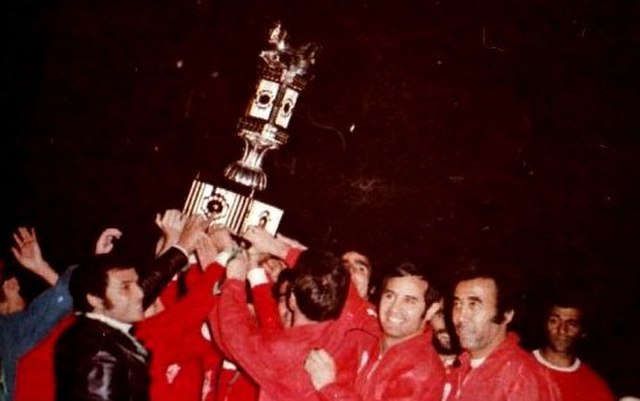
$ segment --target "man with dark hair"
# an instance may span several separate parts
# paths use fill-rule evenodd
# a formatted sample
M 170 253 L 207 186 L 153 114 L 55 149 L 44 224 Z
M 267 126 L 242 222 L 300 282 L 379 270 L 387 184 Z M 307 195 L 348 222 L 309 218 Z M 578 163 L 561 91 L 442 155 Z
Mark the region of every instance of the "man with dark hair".
M 368 300 L 375 288 L 372 282 L 372 266 L 368 257 L 362 253 L 354 250 L 350 250 L 343 253 L 341 257 L 341 261 L 350 274 L 351 279 L 355 286 L 360 297 L 366 300 Z
M 227 251 L 232 255 L 226 267 L 227 280 L 223 283 L 219 306 L 211 313 L 211 325 L 214 329 L 216 340 L 223 351 L 252 377 L 260 387 L 259 400 L 274 400 L 309 401 L 319 399 L 303 368 L 304 359 L 312 349 L 325 348 L 338 362 L 338 381 L 350 386 L 355 376 L 358 360 L 357 348 L 351 344 L 348 319 L 335 320 L 340 316 L 346 300 L 349 287 L 349 276 L 337 257 L 332 254 L 311 250 L 303 252 L 292 271 L 289 287 L 287 303 L 291 313 L 291 327 L 285 330 L 258 330 L 246 305 L 245 281 L 249 269 L 258 265 L 248 257 L 255 254 L 250 250 L 246 251 L 240 248 Z
M 585 337 L 587 332 L 585 322 L 586 318 L 585 309 L 580 299 L 567 291 L 563 291 L 563 293 L 554 295 L 548 304 L 546 311 L 544 331 L 546 341 L 543 347 L 533 351 L 534 357 L 548 372 L 558 386 L 563 401 L 613 401 L 614 397 L 605 381 L 586 364 L 577 357 L 577 348 L 580 341 Z
M 108 254 L 96 256 L 77 268 L 70 279 L 69 290 L 73 298 L 74 308 L 80 314 L 72 325 L 62 333 L 55 346 L 56 399 L 60 401 L 106 400 L 113 401 L 146 401 L 149 397 L 149 379 L 147 351 L 129 332 L 132 324 L 143 319 L 143 312 L 156 298 L 174 274 L 187 264 L 187 253 L 193 251 L 200 235 L 204 235 L 203 221 L 199 218 L 192 218 L 186 225 L 177 244 L 170 248 L 152 263 L 149 269 L 141 271 L 141 280 L 131 263 Z
M 433 332 L 432 344 L 444 366 L 446 372 L 450 373 L 454 366 L 457 366 L 457 358 L 460 351 L 459 343 L 457 338 L 454 334 L 452 324 L 446 313 L 444 298 L 440 302 L 441 305 L 430 320 L 429 324 Z
M 507 332 L 507 327 L 514 317 L 517 290 L 513 282 L 506 280 L 510 271 L 503 269 L 481 270 L 475 264 L 458 277 L 454 292 L 452 318 L 463 352 L 460 358 L 461 365 L 454 370 L 451 375 L 452 388 L 446 399 L 451 400 L 534 401 L 553 400 L 557 399 L 557 390 L 549 378 L 528 353 L 519 347 L 517 334 Z
M 315 350 L 310 353 L 305 363 L 305 367 L 316 390 L 321 394 L 323 399 L 338 400 L 374 400 L 441 401 L 445 375 L 443 366 L 431 344 L 431 333 L 426 324 L 439 307 L 440 294 L 430 283 L 423 272 L 414 264 L 404 263 L 392 270 L 384 279 L 379 309 L 379 322 L 382 329 L 376 346 L 371 349 L 372 355 L 359 371 L 354 387 L 346 386 L 336 381 L 336 372 L 334 359 L 324 350 Z

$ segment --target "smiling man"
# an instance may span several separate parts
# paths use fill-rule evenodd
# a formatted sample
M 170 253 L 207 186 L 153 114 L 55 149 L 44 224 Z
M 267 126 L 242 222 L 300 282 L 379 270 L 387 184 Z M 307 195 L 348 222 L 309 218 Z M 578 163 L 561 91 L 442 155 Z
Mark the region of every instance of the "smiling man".
M 444 369 L 431 343 L 432 336 L 427 323 L 439 307 L 439 294 L 432 286 L 422 271 L 414 264 L 404 263 L 391 271 L 385 278 L 378 313 L 381 330 L 379 343 L 366 364 L 359 371 L 354 388 L 347 388 L 336 383 L 335 378 L 335 365 L 331 357 L 323 350 L 312 351 L 306 361 L 305 367 L 316 390 L 322 394 L 323 399 L 338 400 L 368 400 L 439 401 L 442 397 L 445 376 Z
M 188 253 L 193 252 L 198 239 L 205 235 L 206 221 L 199 216 L 188 219 L 177 242 L 156 259 L 145 269 L 140 269 L 141 277 L 130 261 L 111 254 L 96 255 L 75 269 L 70 279 L 69 288 L 77 318 L 59 337 L 55 346 L 55 365 L 56 401 L 149 401 L 148 353 L 130 332 L 132 324 L 142 320 L 144 310 L 152 304 L 171 277 L 188 263 Z
M 87 264 L 81 265 L 71 279 L 70 288 L 74 301 L 74 310 L 82 313 L 75 322 L 59 339 L 56 346 L 56 376 L 57 400 L 87 400 L 91 399 L 112 400 L 144 400 L 149 384 L 147 369 L 146 351 L 129 332 L 132 324 L 143 319 L 143 292 L 138 283 L 138 275 L 132 266 L 115 260 L 109 256 L 99 256 Z

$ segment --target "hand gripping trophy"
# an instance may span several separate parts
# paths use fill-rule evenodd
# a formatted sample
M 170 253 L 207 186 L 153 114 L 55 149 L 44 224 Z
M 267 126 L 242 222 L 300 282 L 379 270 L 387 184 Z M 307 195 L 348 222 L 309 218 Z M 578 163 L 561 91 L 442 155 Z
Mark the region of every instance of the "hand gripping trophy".
M 223 173 L 226 178 L 248 189 L 248 195 L 239 194 L 229 190 L 211 185 L 196 178 L 193 182 L 184 207 L 184 212 L 188 214 L 204 214 L 212 225 L 224 225 L 237 234 L 243 232 L 247 226 L 259 225 L 275 235 L 283 213 L 282 210 L 253 198 L 256 190 L 261 191 L 266 188 L 267 178 L 261 166 L 266 151 L 277 149 L 289 139 L 286 131 L 299 95 L 311 78 L 308 70 L 314 64 L 318 46 L 310 43 L 294 48 L 288 42 L 287 32 L 282 28 L 280 23 L 276 23 L 270 31 L 269 38 L 270 49 L 262 51 L 260 55 L 261 61 L 255 92 L 243 117 L 238 122 L 238 134 L 244 141 L 244 149 L 242 158 L 228 165 Z

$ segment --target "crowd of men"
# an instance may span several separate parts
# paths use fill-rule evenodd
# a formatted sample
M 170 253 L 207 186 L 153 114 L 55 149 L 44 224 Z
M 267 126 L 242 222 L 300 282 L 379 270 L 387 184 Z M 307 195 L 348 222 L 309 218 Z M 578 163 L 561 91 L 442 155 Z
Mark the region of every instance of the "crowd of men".
M 352 249 L 339 255 L 320 249 L 309 249 L 293 239 L 280 235 L 273 236 L 256 226 L 236 237 L 225 228 L 209 226 L 201 216 L 188 217 L 176 210 L 168 210 L 155 220 L 161 232 L 154 261 L 140 266 L 113 249 L 123 233 L 116 229 L 106 229 L 97 240 L 93 256 L 59 274 L 43 257 L 34 229 L 20 227 L 14 234 L 13 256 L 17 264 L 43 278 L 51 286 L 27 304 L 21 295 L 20 282 L 9 268 L 2 268 L 0 302 L 0 401 L 64 401 L 97 400 L 126 401 L 344 400 L 417 401 L 536 401 L 555 400 L 608 401 L 616 399 L 605 381 L 577 356 L 578 344 L 586 333 L 584 306 L 572 297 L 549 299 L 545 320 L 540 322 L 547 338 L 533 353 L 520 347 L 518 335 L 508 329 L 517 311 L 517 290 L 504 266 L 469 263 L 452 273 L 452 291 L 439 287 L 428 266 L 402 261 L 384 271 L 375 303 L 369 298 L 374 291 L 372 263 L 362 250 Z

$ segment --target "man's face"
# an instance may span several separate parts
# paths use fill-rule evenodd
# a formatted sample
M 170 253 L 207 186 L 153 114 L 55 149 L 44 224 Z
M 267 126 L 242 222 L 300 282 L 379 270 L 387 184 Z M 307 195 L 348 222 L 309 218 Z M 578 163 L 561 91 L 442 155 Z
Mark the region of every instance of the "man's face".
M 558 352 L 572 354 L 577 343 L 583 334 L 581 323 L 581 313 L 579 309 L 575 308 L 554 306 L 551 309 L 547 319 L 546 328 L 546 334 L 549 346 L 553 351 Z
M 438 353 L 442 354 L 446 354 L 452 351 L 451 337 L 448 331 L 446 326 L 444 310 L 441 304 L 438 309 L 430 320 L 429 323 L 432 329 L 433 333 L 433 343 Z
M 386 280 L 385 286 L 382 293 L 379 308 L 379 317 L 384 337 L 384 340 L 387 347 L 402 342 L 419 334 L 423 331 L 427 321 L 426 312 L 426 305 L 424 297 L 428 287 L 428 283 L 419 277 L 413 276 L 404 276 L 402 277 L 392 277 Z
M 107 287 L 105 293 L 105 298 L 101 306 L 97 307 L 94 311 L 124 323 L 133 323 L 143 319 L 143 309 L 142 305 L 143 295 L 142 289 L 138 286 L 138 276 L 134 268 L 120 270 L 112 270 L 108 272 Z
M 472 358 L 483 358 L 490 354 L 502 341 L 506 335 L 506 327 L 512 316 L 512 312 L 499 324 L 494 322 L 497 312 L 497 290 L 494 280 L 487 278 L 477 278 L 470 280 L 462 281 L 457 284 L 454 293 L 453 310 L 452 319 L 462 348 L 470 352 Z
M 350 274 L 351 279 L 356 287 L 358 293 L 362 298 L 367 299 L 368 295 L 368 291 L 371 274 L 371 264 L 366 256 L 354 251 L 350 251 L 343 254 L 341 260 L 344 266 L 346 267 Z
M 12 277 L 2 282 L 2 290 L 3 294 L 2 299 L 11 300 L 17 299 L 20 295 L 20 284 L 16 277 Z

